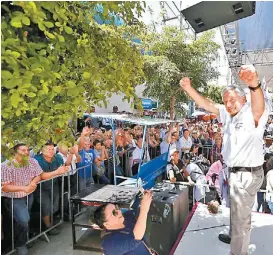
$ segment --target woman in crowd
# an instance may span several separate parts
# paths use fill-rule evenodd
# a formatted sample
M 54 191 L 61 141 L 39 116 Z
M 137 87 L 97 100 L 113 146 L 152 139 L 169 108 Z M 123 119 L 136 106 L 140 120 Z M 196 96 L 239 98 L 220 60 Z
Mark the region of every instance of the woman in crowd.
M 217 134 L 215 137 L 215 144 L 213 145 L 212 150 L 210 154 L 210 162 L 213 163 L 221 159 L 222 143 L 222 139 L 221 135 Z

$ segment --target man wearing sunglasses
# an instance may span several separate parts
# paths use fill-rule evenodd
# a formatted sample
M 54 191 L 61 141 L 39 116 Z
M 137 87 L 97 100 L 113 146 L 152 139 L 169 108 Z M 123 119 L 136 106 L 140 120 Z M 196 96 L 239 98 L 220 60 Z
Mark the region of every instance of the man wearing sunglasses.
M 102 237 L 102 243 L 103 251 L 105 255 L 113 254 L 118 255 L 131 255 L 135 254 L 142 255 L 156 254 L 153 250 L 149 248 L 143 239 L 146 229 L 147 215 L 149 211 L 152 198 L 152 192 L 146 190 L 140 203 L 140 208 L 139 215 L 136 221 L 134 215 L 133 211 L 128 211 L 123 214 L 122 213 L 118 206 L 110 203 L 102 206 L 97 209 L 94 214 L 94 219 L 96 224 L 105 231 Z

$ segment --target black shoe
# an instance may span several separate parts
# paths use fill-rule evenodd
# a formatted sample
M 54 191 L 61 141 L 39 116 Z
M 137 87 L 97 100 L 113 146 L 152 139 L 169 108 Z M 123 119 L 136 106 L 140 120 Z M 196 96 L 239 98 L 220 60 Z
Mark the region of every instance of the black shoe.
M 218 236 L 219 240 L 227 244 L 230 244 L 231 240 L 232 239 L 228 236 L 230 235 L 224 234 L 219 234 Z

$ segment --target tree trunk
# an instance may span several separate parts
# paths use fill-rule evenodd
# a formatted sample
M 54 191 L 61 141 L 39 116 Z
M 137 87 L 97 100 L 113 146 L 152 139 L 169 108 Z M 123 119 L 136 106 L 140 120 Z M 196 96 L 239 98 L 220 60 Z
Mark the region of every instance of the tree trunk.
M 175 96 L 172 96 L 171 100 L 170 109 L 170 119 L 173 120 L 174 119 L 175 109 L 174 108 L 175 104 L 175 100 L 176 100 Z

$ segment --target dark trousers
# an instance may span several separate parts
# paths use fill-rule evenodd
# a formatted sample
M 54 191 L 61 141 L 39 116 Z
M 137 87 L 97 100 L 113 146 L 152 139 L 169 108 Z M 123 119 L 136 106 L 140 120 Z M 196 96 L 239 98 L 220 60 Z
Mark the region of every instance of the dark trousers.
M 69 176 L 70 179 L 70 197 L 71 197 L 76 194 L 78 189 L 77 188 L 77 174 L 75 174 Z M 64 195 L 64 215 L 69 215 L 69 207 L 68 194 Z M 68 186 L 69 184 L 68 180 L 68 176 L 65 176 L 64 179 L 64 192 L 68 192 Z
M 14 198 L 13 201 L 13 209 L 14 229 L 14 233 L 15 247 L 20 247 L 26 245 L 28 238 L 28 236 L 27 236 L 29 228 L 30 212 L 33 202 L 33 196 L 31 193 L 28 197 L 28 203 L 27 201 L 27 197 L 21 198 Z M 10 198 L 4 198 L 4 205 L 7 211 L 12 218 L 12 199 Z

